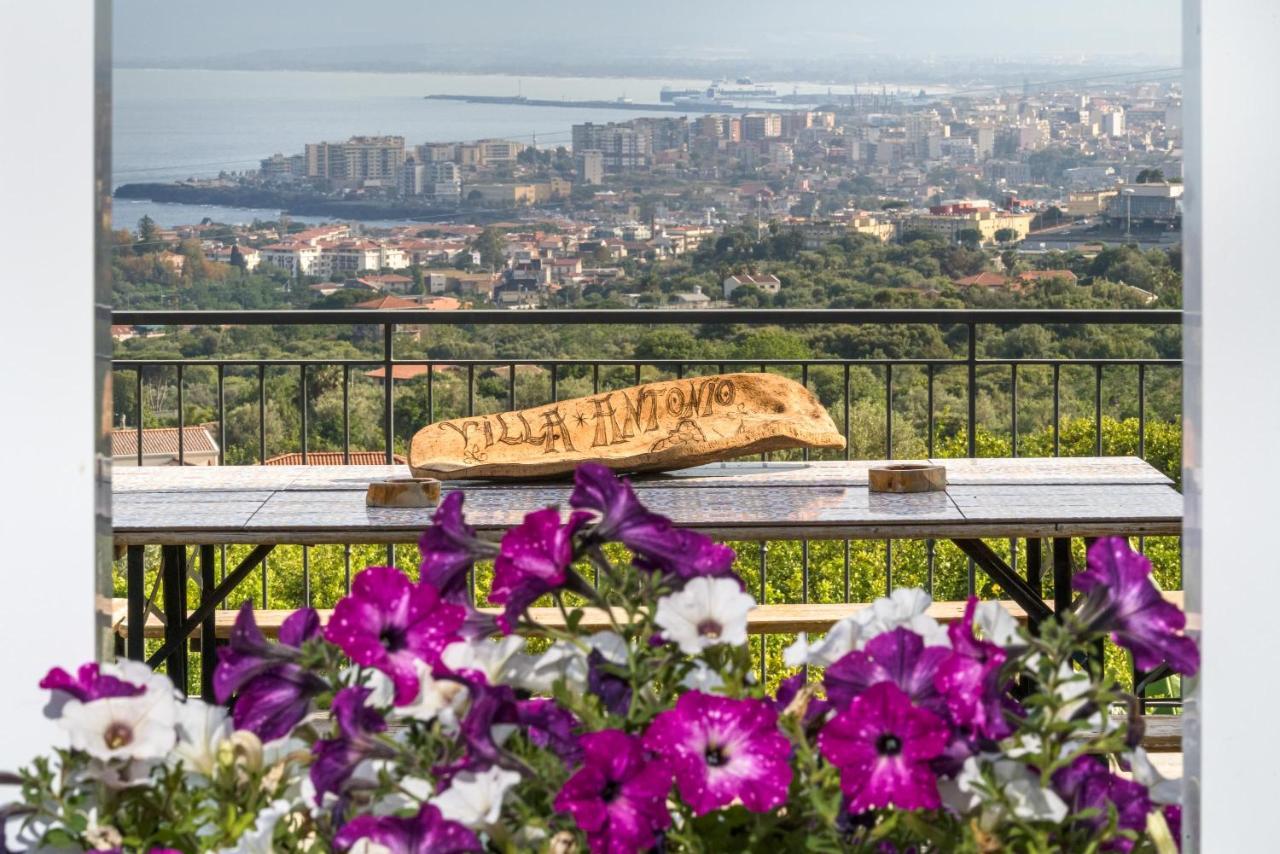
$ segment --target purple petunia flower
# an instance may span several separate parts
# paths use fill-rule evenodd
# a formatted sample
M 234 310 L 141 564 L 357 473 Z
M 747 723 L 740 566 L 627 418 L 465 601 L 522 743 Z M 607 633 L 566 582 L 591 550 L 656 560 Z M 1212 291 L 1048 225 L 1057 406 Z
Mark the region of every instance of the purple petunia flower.
M 574 557 L 573 535 L 589 520 L 589 514 L 574 512 L 566 524 L 561 525 L 559 512 L 554 506 L 527 514 L 520 525 L 507 531 L 501 541 L 500 552 L 495 561 L 490 601 L 506 606 L 497 623 L 504 633 L 510 633 L 519 617 L 539 597 L 564 585 L 568 579 L 568 571 Z
M 656 715 L 644 735 L 644 748 L 670 759 L 680 794 L 698 817 L 738 800 L 751 812 L 770 812 L 785 802 L 792 777 L 790 740 L 777 729 L 777 714 L 765 699 L 731 699 L 693 691 L 681 695 L 674 708 Z
M 469 601 L 467 574 L 477 559 L 492 557 L 495 551 L 492 545 L 478 538 L 474 528 L 466 523 L 462 512 L 463 494 L 460 490 L 446 494 L 433 516 L 433 523 L 422 535 L 419 541 L 421 558 L 420 579 L 438 590 L 444 600 L 460 604 Z
M 587 658 L 587 691 L 599 698 L 604 708 L 611 713 L 622 717 L 626 716 L 631 705 L 632 689 L 629 681 L 611 671 L 609 662 L 598 649 L 592 649 Z
M 1178 804 L 1169 804 L 1164 806 L 1162 811 L 1167 825 L 1180 852 L 1182 848 L 1181 830 L 1182 824 L 1182 807 Z
M 517 701 L 516 722 L 533 744 L 554 753 L 570 767 L 581 760 L 582 750 L 579 738 L 575 732 L 581 725 L 576 716 L 548 697 Z
M 929 763 L 942 754 L 951 738 L 944 720 L 932 712 L 913 706 L 908 696 L 893 683 L 883 682 L 871 687 L 856 697 L 824 726 L 818 737 L 818 746 L 823 756 L 841 771 L 841 788 L 849 800 L 849 809 L 854 812 L 890 806 L 908 810 L 938 808 L 940 803 L 936 776 Z
M 458 631 L 466 618 L 463 606 L 443 602 L 435 588 L 425 582 L 415 585 L 399 570 L 393 567 L 369 567 L 355 577 L 351 594 L 339 601 L 325 629 L 325 638 L 340 647 L 357 664 L 381 670 L 391 678 L 395 687 L 395 705 L 405 705 L 415 700 L 420 688 L 415 659 L 435 666 L 445 646 L 460 638 Z
M 579 466 L 575 472 L 575 488 L 570 498 L 571 506 L 596 512 L 600 515 L 591 535 L 602 541 L 620 541 L 634 553 L 636 566 L 651 571 L 661 571 L 683 581 L 699 576 L 736 577 L 732 570 L 735 554 L 732 549 L 695 532 L 675 528 L 669 519 L 644 508 L 627 479 L 617 477 L 604 465 L 589 463 Z
M 977 599 L 970 596 L 962 622 L 947 627 L 952 649 L 939 666 L 935 679 L 935 687 L 943 694 L 947 708 L 954 723 L 980 737 L 994 740 L 1006 737 L 1013 730 L 1004 713 L 1008 705 L 1007 687 L 1000 679 L 1000 670 L 1008 656 L 1005 650 L 997 645 L 977 638 L 972 630 Z
M 300 646 L 319 634 L 319 617 L 313 609 L 302 609 L 292 614 L 281 624 L 278 644 L 268 642 L 256 625 L 251 601 L 241 607 L 231 634 L 229 645 L 218 649 L 219 661 L 214 673 L 213 684 L 216 701 L 225 705 L 234 693 L 233 721 L 236 728 L 253 732 L 266 742 L 286 736 L 306 714 L 312 698 L 326 689 L 325 682 L 297 664 Z
M 64 692 L 74 699 L 83 702 L 87 702 L 108 697 L 125 697 L 138 696 L 145 692 L 145 686 L 139 686 L 108 674 L 101 674 L 98 663 L 89 663 L 79 666 L 75 678 L 61 668 L 53 667 L 39 683 L 39 687 L 47 690 Z
M 772 700 L 772 706 L 780 716 L 788 709 L 806 686 L 807 682 L 807 674 L 802 671 L 780 682 L 775 696 Z M 833 704 L 827 699 L 811 696 L 805 707 L 803 717 L 803 723 L 806 728 L 810 727 L 815 721 L 824 717 L 833 708 Z
M 824 680 L 827 696 L 837 709 L 843 709 L 856 697 L 873 685 L 882 682 L 891 682 L 908 695 L 912 702 L 941 716 L 946 715 L 946 704 L 935 686 L 935 678 L 941 665 L 952 654 L 948 648 L 939 646 L 926 646 L 923 638 L 911 630 L 900 627 L 874 637 L 863 650 L 856 650 L 845 655 L 825 671 Z
M 582 755 L 576 732 L 581 723 L 570 713 L 548 698 L 518 700 L 513 689 L 506 685 L 490 685 L 484 678 L 469 678 L 464 676 L 459 679 L 467 685 L 470 701 L 469 709 L 459 725 L 459 736 L 466 746 L 466 755 L 453 763 L 433 769 L 437 778 L 446 782 L 459 772 L 485 769 L 492 766 L 519 767 L 519 761 L 509 756 L 501 747 L 501 728 L 523 732 L 530 742 L 556 754 L 568 765 L 575 764 Z
M 1173 604 L 1166 601 L 1152 582 L 1150 560 L 1130 548 L 1128 541 L 1122 537 L 1105 537 L 1096 541 L 1088 550 L 1088 569 L 1074 577 L 1072 587 L 1086 594 L 1077 614 L 1093 631 L 1109 631 L 1114 642 L 1132 651 L 1136 666 L 1147 671 L 1167 662 L 1174 672 L 1193 676 L 1199 668 L 1199 654 L 1194 640 L 1178 633 L 1186 626 L 1185 614 Z
M 365 705 L 365 701 L 372 691 L 363 687 L 347 687 L 338 692 L 333 699 L 332 711 L 338 726 L 337 738 L 316 741 L 312 749 L 314 758 L 309 775 L 316 792 L 316 803 L 321 804 L 325 792 L 339 793 L 358 765 L 367 758 L 391 758 L 395 752 L 377 739 L 377 735 L 387 729 L 386 722 L 376 709 Z
M 1117 827 L 1122 830 L 1144 832 L 1151 805 L 1145 786 L 1111 773 L 1100 757 L 1083 755 L 1076 758 L 1070 765 L 1055 772 L 1052 778 L 1053 786 L 1068 804 L 1073 814 L 1088 809 L 1098 810 L 1092 817 L 1083 820 L 1088 827 L 1096 831 L 1106 828 L 1109 822 L 1109 811 L 1113 806 L 1117 815 Z M 1126 852 L 1133 848 L 1133 840 L 1117 838 L 1110 841 L 1103 849 Z
M 584 752 L 583 765 L 567 780 L 554 801 L 555 810 L 569 814 L 586 834 L 591 852 L 611 854 L 647 850 L 658 841 L 660 832 L 670 826 L 671 817 L 666 805 L 666 799 L 672 783 L 672 770 L 663 760 L 646 758 L 640 739 L 619 730 L 607 729 L 585 735 L 581 739 Z
M 437 807 L 424 802 L 416 816 L 408 818 L 392 816 L 377 817 L 368 815 L 360 816 L 345 824 L 335 837 L 334 844 L 338 850 L 347 850 L 364 838 L 396 854 L 462 854 L 466 852 L 482 852 L 484 848 L 475 833 L 464 825 L 444 818 Z

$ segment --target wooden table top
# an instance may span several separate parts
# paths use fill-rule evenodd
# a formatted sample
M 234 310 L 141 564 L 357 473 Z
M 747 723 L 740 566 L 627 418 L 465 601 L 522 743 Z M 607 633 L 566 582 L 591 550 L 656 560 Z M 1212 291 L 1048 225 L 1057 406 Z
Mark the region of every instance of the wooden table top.
M 723 539 L 966 538 L 1179 534 L 1183 501 L 1170 480 L 1142 460 L 1131 457 L 1079 458 L 956 459 L 934 460 L 947 468 L 949 486 L 945 493 L 894 495 L 868 493 L 867 470 L 875 461 L 819 462 L 730 462 L 632 478 L 646 505 L 678 523 Z M 113 473 L 113 527 L 119 545 L 267 543 L 295 544 L 411 542 L 429 522 L 432 509 L 366 508 L 365 489 L 371 480 L 408 474 L 404 466 L 230 466 L 226 467 L 117 467 Z M 458 481 L 444 483 L 444 491 L 465 490 L 467 520 L 484 532 L 498 532 L 518 523 L 527 511 L 556 503 L 565 508 L 572 485 L 565 481 L 503 482 Z

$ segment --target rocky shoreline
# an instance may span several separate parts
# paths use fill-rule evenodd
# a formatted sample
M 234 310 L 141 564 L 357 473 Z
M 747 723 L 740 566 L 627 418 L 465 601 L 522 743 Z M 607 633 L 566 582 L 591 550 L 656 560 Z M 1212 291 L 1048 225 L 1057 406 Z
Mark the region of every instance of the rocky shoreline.
M 113 193 L 115 198 L 145 200 L 160 203 L 275 209 L 296 216 L 320 216 L 341 219 L 403 219 L 433 221 L 455 221 L 462 213 L 458 208 L 403 200 L 337 200 L 304 193 L 282 191 L 268 188 L 195 186 L 177 183 L 130 183 L 119 186 Z M 487 222 L 511 217 L 511 211 L 490 211 L 467 209 L 464 217 L 470 222 Z

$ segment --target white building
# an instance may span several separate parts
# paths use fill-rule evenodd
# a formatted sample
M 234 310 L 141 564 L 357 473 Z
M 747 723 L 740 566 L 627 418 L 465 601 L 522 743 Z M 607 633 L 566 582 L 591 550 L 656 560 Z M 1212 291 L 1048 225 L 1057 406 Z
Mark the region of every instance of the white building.
M 780 290 L 781 283 L 777 277 L 771 274 L 759 275 L 740 274 L 729 276 L 723 280 L 724 299 L 729 299 L 735 290 L 744 286 L 754 286 L 762 292 L 771 295 L 777 294 Z

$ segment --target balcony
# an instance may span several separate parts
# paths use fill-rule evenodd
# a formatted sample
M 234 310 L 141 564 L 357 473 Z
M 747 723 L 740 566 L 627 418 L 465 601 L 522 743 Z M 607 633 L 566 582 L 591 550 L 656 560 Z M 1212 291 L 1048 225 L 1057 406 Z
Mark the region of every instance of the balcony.
M 141 351 L 161 345 L 176 356 L 118 355 L 113 364 L 113 417 L 134 455 L 116 465 L 144 465 L 147 431 L 166 427 L 176 445 L 169 464 L 401 463 L 413 432 L 435 420 L 511 410 L 644 382 L 730 371 L 766 371 L 786 374 L 815 392 L 847 439 L 843 453 L 773 453 L 768 463 L 895 458 L 1135 456 L 1180 480 L 1180 311 L 965 310 L 661 311 L 472 311 L 116 312 L 112 324 L 148 333 L 117 350 Z M 1002 596 L 1000 585 L 951 542 L 932 540 L 795 540 L 736 542 L 739 572 L 761 604 L 865 602 L 903 586 L 921 585 L 941 603 Z M 414 573 L 417 562 L 411 536 L 402 544 L 281 545 L 226 597 L 224 609 L 251 599 L 257 609 L 327 608 L 348 591 L 353 572 L 371 563 L 392 562 Z M 1041 538 L 1001 539 L 986 545 L 1048 598 L 1055 596 L 1053 573 L 1041 573 L 1049 545 Z M 1177 678 L 1127 672 L 1126 658 L 1112 648 L 1107 660 L 1153 711 L 1175 711 L 1181 703 Z M 711 358 L 656 353 L 670 330 L 696 330 L 696 340 L 735 340 L 749 344 Z M 1167 592 L 1181 588 L 1180 544 L 1175 537 L 1140 538 Z M 753 647 L 762 678 L 772 683 L 786 672 L 782 654 L 794 635 L 762 632 Z M 492 354 L 463 358 L 444 351 L 470 329 L 502 327 Z M 162 635 L 156 598 L 163 548 L 147 548 L 143 568 L 154 636 Z M 790 332 L 818 327 L 841 353 L 786 353 Z M 223 545 L 213 554 L 219 580 L 252 552 L 249 545 Z M 619 357 L 618 342 L 647 341 L 644 356 Z M 188 447 L 193 426 L 208 434 L 215 449 Z M 119 559 L 115 575 L 116 596 L 124 596 L 128 567 Z M 198 664 L 187 675 L 193 693 L 202 685 Z M 188 607 L 199 602 L 199 584 L 188 590 Z M 1073 562 L 1082 565 L 1084 542 L 1076 541 Z M 579 355 L 584 336 L 600 349 Z

